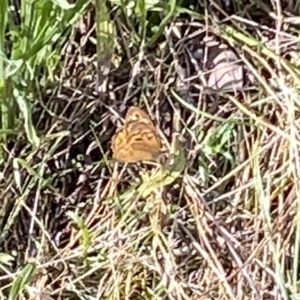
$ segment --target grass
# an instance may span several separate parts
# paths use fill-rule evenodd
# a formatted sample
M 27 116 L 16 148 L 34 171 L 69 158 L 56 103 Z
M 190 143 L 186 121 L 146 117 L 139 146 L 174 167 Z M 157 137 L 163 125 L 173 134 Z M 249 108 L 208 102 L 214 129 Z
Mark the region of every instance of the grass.
M 250 2 L 236 1 L 227 8 L 212 2 L 202 4 L 194 0 L 146 1 L 97 1 L 79 0 L 74 4 L 63 1 L 4 1 L 0 8 L 0 126 L 0 299 L 288 299 L 299 299 L 299 240 L 300 228 L 299 178 L 300 170 L 299 147 L 299 27 L 295 21 L 298 15 L 298 1 L 268 4 L 255 0 Z M 165 144 L 171 147 L 170 156 L 161 169 L 141 163 L 124 165 L 113 162 L 110 141 L 129 105 L 137 105 L 147 111 L 155 123 Z M 233 48 L 246 72 L 243 90 L 236 92 L 206 93 L 200 89 L 201 64 L 194 59 L 207 37 Z

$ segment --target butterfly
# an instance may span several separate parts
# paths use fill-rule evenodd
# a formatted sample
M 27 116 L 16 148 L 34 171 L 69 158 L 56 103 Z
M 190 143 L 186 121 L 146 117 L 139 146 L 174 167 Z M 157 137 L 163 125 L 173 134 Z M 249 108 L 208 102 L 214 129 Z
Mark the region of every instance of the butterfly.
M 133 163 L 141 161 L 154 161 L 158 156 L 162 147 L 161 140 L 153 123 L 146 113 L 138 107 L 133 106 L 128 109 L 124 124 L 115 134 L 112 138 L 111 146 L 113 153 L 113 157 L 118 161 L 125 163 Z

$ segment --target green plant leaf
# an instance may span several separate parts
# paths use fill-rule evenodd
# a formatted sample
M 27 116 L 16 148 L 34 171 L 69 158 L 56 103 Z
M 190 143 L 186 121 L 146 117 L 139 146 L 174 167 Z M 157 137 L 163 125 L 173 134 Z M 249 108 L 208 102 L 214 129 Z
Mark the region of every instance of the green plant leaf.
M 51 0 L 53 3 L 57 5 L 63 9 L 71 9 L 75 7 L 75 4 L 71 4 L 67 2 L 69 1 L 61 0 Z
M 11 300 L 19 299 L 18 298 L 19 296 L 25 288 L 27 283 L 29 283 L 35 274 L 36 272 L 36 267 L 34 264 L 30 263 L 29 263 L 22 269 L 18 276 L 14 281 L 10 291 L 9 298 Z
M 40 140 L 36 133 L 35 129 L 32 122 L 31 114 L 31 110 L 25 99 L 25 97 L 20 94 L 18 90 L 14 89 L 14 95 L 20 110 L 22 112 L 24 119 L 24 126 L 27 136 L 27 137 L 31 144 L 37 147 L 40 145 Z

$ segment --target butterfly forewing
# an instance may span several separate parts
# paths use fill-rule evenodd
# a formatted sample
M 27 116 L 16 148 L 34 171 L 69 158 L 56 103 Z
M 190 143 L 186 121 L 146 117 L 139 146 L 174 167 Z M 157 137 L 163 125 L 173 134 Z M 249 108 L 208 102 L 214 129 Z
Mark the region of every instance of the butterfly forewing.
M 131 107 L 130 107 L 126 115 L 125 119 L 125 123 L 127 123 L 129 124 L 133 122 L 134 123 L 146 124 L 150 127 L 154 128 L 155 130 L 155 127 L 153 123 L 149 117 L 144 111 L 137 107 L 133 106 Z
M 112 149 L 114 154 L 114 158 L 122 162 L 136 162 L 146 160 L 155 160 L 160 151 L 161 147 L 161 140 L 152 122 L 145 112 L 140 109 L 136 107 L 130 107 L 126 115 L 124 126 L 116 132 L 115 136 L 112 139 Z

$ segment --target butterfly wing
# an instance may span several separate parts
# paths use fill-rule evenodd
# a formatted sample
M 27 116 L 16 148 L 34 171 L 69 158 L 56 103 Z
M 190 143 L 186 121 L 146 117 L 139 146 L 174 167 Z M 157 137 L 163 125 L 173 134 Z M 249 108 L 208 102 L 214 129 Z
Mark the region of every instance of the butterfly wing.
M 115 159 L 121 162 L 131 163 L 146 160 L 150 161 L 155 160 L 160 151 L 161 147 L 161 141 L 152 122 L 145 112 L 140 109 L 136 107 L 130 107 L 126 115 L 124 127 L 117 131 L 115 135 L 112 140 L 112 148 Z
M 124 163 L 132 163 L 145 160 L 155 160 L 156 156 L 156 148 L 147 146 L 141 140 L 134 138 L 138 136 L 132 136 L 130 140 L 123 139 L 125 136 L 124 131 L 120 130 L 115 136 L 112 141 L 113 157 L 117 160 Z
M 131 124 L 138 124 L 136 123 L 143 124 L 147 124 L 147 126 L 152 128 L 155 132 L 155 127 L 153 123 L 149 117 L 144 111 L 139 108 L 135 106 L 133 106 L 128 109 L 125 119 L 125 125 L 129 126 Z

